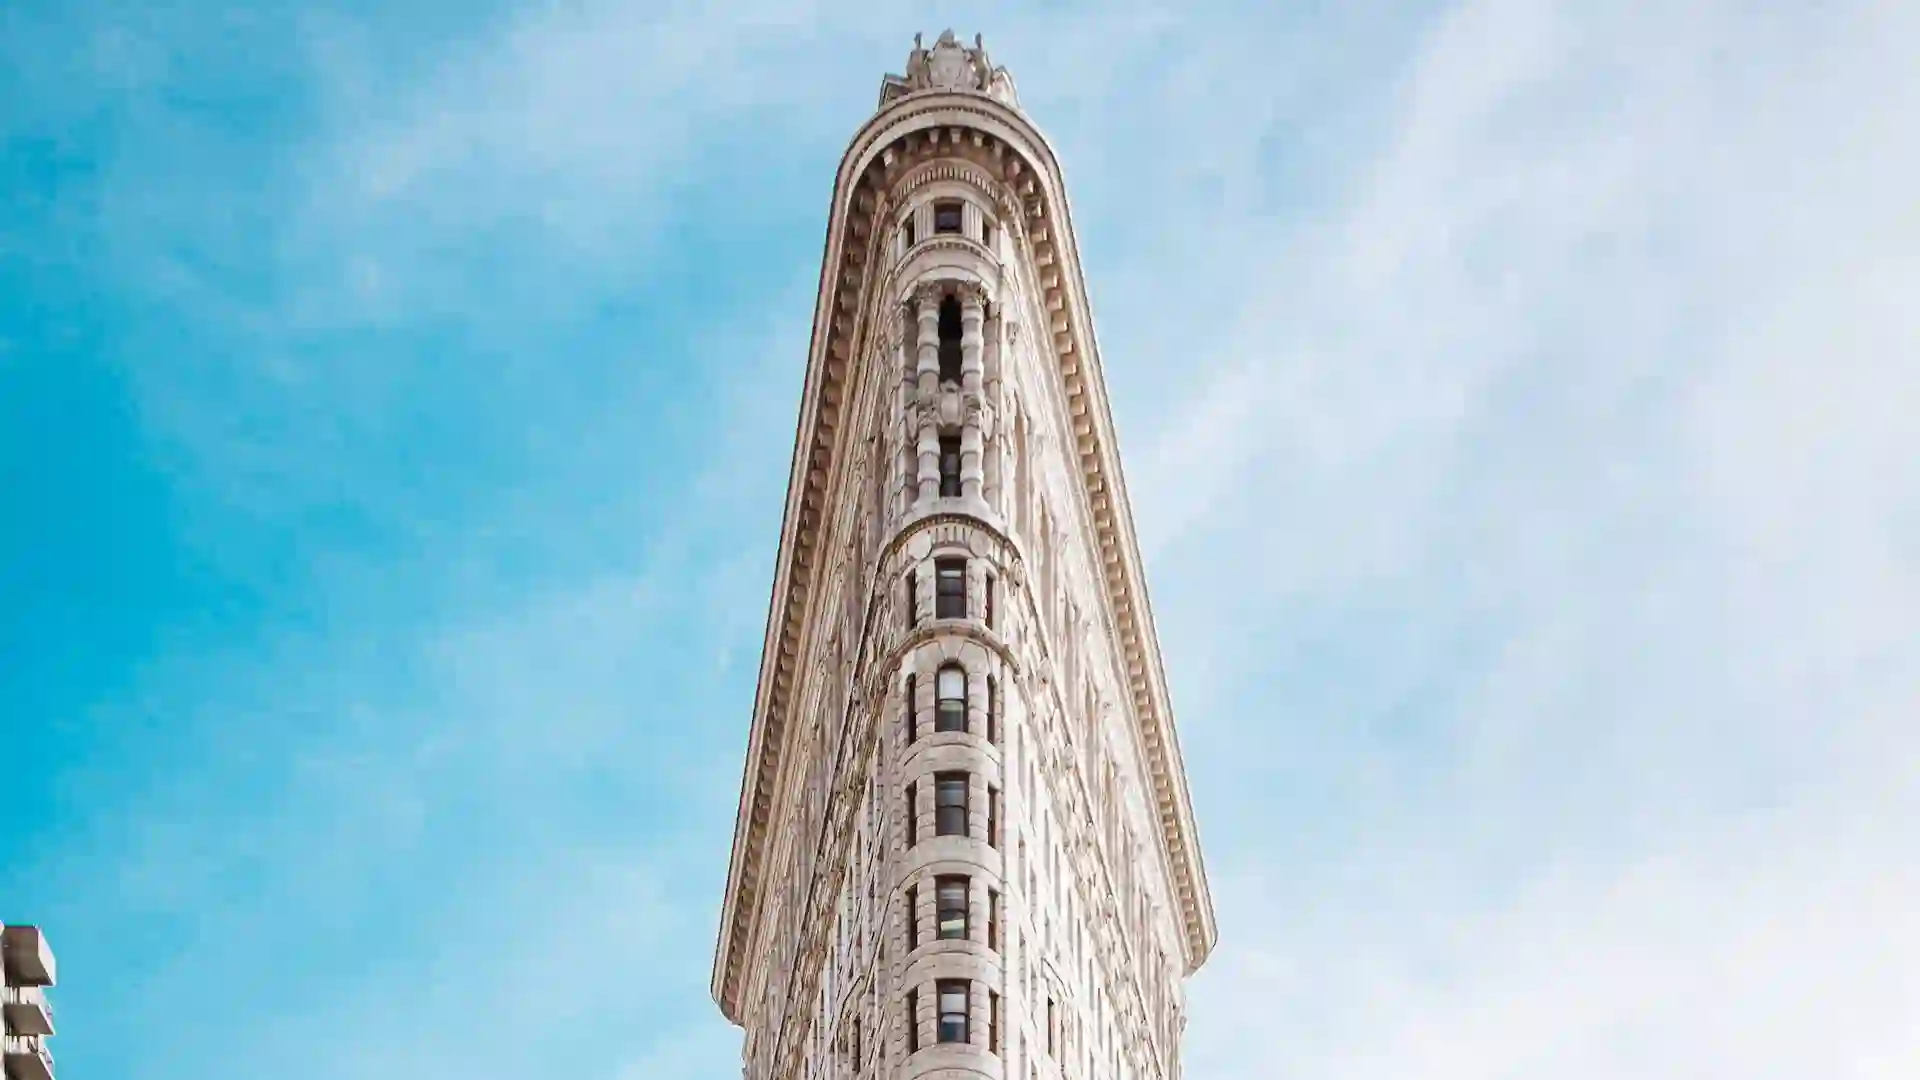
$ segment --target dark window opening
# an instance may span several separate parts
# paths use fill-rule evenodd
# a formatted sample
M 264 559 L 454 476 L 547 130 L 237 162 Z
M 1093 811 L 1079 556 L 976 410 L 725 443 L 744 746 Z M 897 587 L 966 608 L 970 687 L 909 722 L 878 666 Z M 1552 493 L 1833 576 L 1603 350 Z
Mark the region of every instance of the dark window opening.
M 962 377 L 961 339 L 962 335 L 961 305 L 955 297 L 949 295 L 941 303 L 938 313 L 938 349 L 939 379 L 943 382 L 959 382 Z
M 919 1048 L 918 1015 L 918 989 L 910 989 L 906 996 L 906 1022 L 907 1050 L 909 1054 L 917 1052 Z
M 937 920 L 937 938 L 944 940 L 964 940 L 967 935 L 968 911 L 968 879 L 961 876 L 944 876 L 936 879 Z
M 987 682 L 987 692 L 986 715 L 987 728 L 986 737 L 990 744 L 999 745 L 1000 725 L 998 704 L 997 679 L 989 675 Z
M 937 673 L 936 686 L 937 694 L 935 731 L 940 732 L 963 732 L 967 731 L 966 673 L 959 665 L 949 664 L 941 668 Z
M 938 1028 L 938 1040 L 942 1043 L 964 1043 L 968 1041 L 968 1009 L 969 983 L 962 980 L 940 980 L 936 985 L 937 989 L 939 1013 Z
M 939 441 L 939 496 L 946 498 L 957 497 L 962 494 L 961 465 L 961 439 L 957 436 L 942 436 Z
M 935 234 L 958 233 L 963 232 L 963 211 L 961 202 L 935 202 L 933 209 Z
M 907 948 L 910 953 L 917 945 L 917 887 L 909 886 L 905 893 L 905 913 Z
M 904 580 L 904 606 L 907 616 L 907 623 L 910 628 L 918 624 L 917 597 L 917 569 L 910 569 L 907 573 Z
M 908 214 L 902 224 L 902 230 L 905 246 L 910 247 L 917 241 L 916 229 L 917 219 L 917 212 Z
M 965 559 L 951 558 L 936 560 L 936 619 L 963 618 L 967 617 L 966 602 L 966 563 Z
M 902 722 L 905 743 L 910 745 L 917 739 L 917 726 L 915 710 L 916 688 L 917 676 L 909 673 L 906 683 Z
M 907 846 L 911 847 L 917 843 L 917 817 L 916 804 L 917 786 L 916 782 L 910 781 L 905 785 L 905 808 L 906 812 L 905 831 Z
M 989 889 L 988 894 L 989 899 L 986 932 L 986 943 L 990 949 L 999 950 L 999 926 L 1001 919 L 1001 903 L 999 890 Z
M 968 776 L 964 773 L 936 773 L 936 836 L 967 836 L 968 796 Z

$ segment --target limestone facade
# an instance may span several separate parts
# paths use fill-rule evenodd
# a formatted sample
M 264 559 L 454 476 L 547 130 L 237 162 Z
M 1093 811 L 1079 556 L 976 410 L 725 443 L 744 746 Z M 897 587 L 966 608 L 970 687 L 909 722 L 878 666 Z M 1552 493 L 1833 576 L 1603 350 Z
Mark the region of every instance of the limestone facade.
M 1215 931 L 1057 160 L 1020 108 L 1011 76 L 947 34 L 883 82 L 879 112 L 856 135 L 839 170 L 714 973 L 714 993 L 724 1013 L 743 1028 L 746 1080 L 1175 1080 L 1185 1016 L 1182 984 L 1212 949 Z

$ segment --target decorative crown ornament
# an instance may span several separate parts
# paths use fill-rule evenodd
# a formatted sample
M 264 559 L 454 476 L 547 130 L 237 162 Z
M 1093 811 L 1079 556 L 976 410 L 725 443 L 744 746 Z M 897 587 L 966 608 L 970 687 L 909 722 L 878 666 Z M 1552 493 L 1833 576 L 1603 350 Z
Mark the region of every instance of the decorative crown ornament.
M 880 98 L 881 108 L 906 95 L 922 92 L 969 92 L 985 94 L 1011 107 L 1019 108 L 1012 77 L 1004 67 L 996 68 L 990 62 L 980 34 L 971 47 L 960 45 L 951 29 L 946 29 L 930 49 L 923 46 L 923 35 L 916 34 L 904 76 L 888 75 L 884 77 Z

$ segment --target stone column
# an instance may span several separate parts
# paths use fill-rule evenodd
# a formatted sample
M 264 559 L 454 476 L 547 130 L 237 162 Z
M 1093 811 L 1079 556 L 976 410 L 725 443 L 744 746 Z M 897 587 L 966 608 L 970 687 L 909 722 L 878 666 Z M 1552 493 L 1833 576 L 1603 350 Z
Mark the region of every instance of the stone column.
M 916 414 L 918 458 L 918 489 L 916 502 L 927 502 L 937 497 L 939 477 L 938 405 L 938 311 L 943 289 L 936 283 L 925 283 L 916 288 L 914 295 L 917 321 L 917 351 L 915 408 Z
M 961 458 L 962 496 L 970 501 L 982 498 L 984 475 L 982 464 L 984 405 L 983 327 L 986 301 L 984 288 L 970 284 L 960 287 L 962 331 L 961 343 L 962 365 L 962 393 L 965 421 L 962 433 Z
M 1001 407 L 1002 383 L 1004 317 L 997 303 L 989 306 L 985 328 L 985 347 L 983 359 L 983 399 L 987 424 L 983 431 L 985 446 L 983 465 L 983 498 L 1005 517 L 1004 479 L 1006 470 L 1007 440 L 996 430 L 1004 413 Z

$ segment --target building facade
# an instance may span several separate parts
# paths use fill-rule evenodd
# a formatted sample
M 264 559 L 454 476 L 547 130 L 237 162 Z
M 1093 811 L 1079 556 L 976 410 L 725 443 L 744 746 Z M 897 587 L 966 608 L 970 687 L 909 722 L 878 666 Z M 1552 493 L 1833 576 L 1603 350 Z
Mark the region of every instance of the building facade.
M 746 1080 L 1176 1080 L 1184 1015 L 1183 983 L 1213 947 L 1214 923 L 1121 472 L 1060 166 L 1019 104 L 1010 74 L 949 34 L 911 52 L 905 75 L 884 78 L 877 113 L 857 132 L 838 171 L 713 979 L 720 1009 L 743 1030 Z
M 56 982 L 57 967 L 51 950 L 38 928 L 24 925 L 10 925 L 0 928 L 0 971 L 4 971 L 4 986 L 0 988 L 0 1022 L 4 1027 L 4 1075 L 7 1080 L 53 1080 L 54 1062 L 45 1040 L 54 1033 L 53 1011 L 44 991 Z

